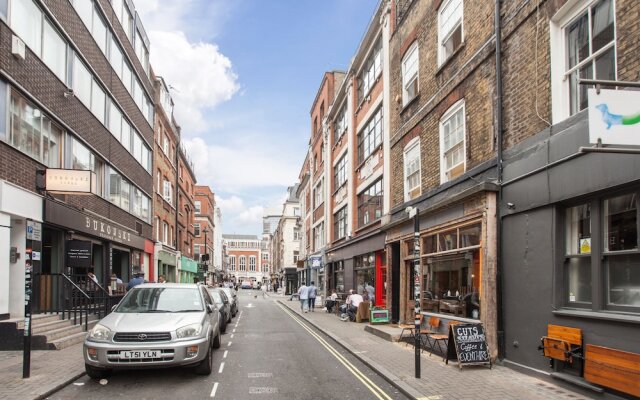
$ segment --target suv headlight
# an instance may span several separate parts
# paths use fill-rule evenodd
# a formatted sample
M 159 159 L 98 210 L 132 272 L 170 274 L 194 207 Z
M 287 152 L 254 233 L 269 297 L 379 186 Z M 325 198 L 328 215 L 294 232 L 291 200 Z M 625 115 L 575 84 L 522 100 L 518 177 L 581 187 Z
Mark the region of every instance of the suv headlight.
M 176 337 L 179 339 L 184 338 L 197 337 L 201 334 L 202 330 L 202 326 L 203 325 L 195 323 L 197 324 L 193 324 L 185 326 L 176 330 Z
M 106 327 L 102 325 L 98 324 L 90 331 L 89 330 L 88 340 L 92 341 L 101 342 L 105 342 L 109 340 L 109 338 L 111 331 Z

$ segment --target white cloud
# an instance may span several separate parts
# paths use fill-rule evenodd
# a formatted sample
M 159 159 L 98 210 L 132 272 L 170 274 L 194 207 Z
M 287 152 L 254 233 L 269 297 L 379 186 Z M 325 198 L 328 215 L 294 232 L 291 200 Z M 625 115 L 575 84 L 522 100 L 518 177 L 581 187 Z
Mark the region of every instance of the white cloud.
M 237 218 L 240 222 L 249 224 L 253 224 L 261 222 L 263 217 L 264 209 L 262 206 L 254 206 L 250 207 L 239 214 Z
M 194 164 L 195 172 L 199 182 L 210 184 L 215 188 L 223 188 L 228 192 L 236 192 L 251 188 L 255 188 L 275 186 L 289 186 L 295 183 L 300 166 L 299 153 L 294 157 L 288 157 L 287 152 L 282 150 L 287 145 L 270 142 L 262 137 L 255 136 L 249 139 L 253 144 L 242 144 L 238 141 L 225 144 L 208 144 L 202 138 L 182 139 L 188 154 Z
M 175 103 L 176 119 L 186 132 L 202 132 L 207 128 L 204 113 L 219 104 L 230 99 L 239 90 L 238 78 L 233 70 L 231 61 L 219 51 L 217 45 L 209 43 L 190 43 L 184 33 L 180 31 L 150 31 L 149 36 L 152 44 L 151 57 L 151 63 L 157 75 L 163 76 L 166 82 L 176 89 L 171 93 Z
M 241 212 L 245 208 L 243 200 L 239 197 L 234 195 L 228 198 L 224 198 L 216 194 L 216 203 L 221 209 L 224 213 L 237 214 Z

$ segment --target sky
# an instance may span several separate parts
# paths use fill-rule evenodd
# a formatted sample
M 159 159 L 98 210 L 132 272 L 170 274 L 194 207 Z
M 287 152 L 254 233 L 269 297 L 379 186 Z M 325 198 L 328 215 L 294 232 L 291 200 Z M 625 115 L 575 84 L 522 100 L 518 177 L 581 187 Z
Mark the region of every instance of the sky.
M 194 166 L 198 184 L 211 186 L 222 213 L 222 233 L 227 234 L 261 234 L 264 209 L 281 209 L 287 194 L 287 187 L 296 183 L 307 149 L 311 129 L 310 110 L 325 71 L 346 70 L 372 18 L 378 0 L 133 0 L 150 40 L 150 61 L 156 75 L 162 76 L 170 87 L 175 106 L 174 114 L 182 132 L 182 141 Z

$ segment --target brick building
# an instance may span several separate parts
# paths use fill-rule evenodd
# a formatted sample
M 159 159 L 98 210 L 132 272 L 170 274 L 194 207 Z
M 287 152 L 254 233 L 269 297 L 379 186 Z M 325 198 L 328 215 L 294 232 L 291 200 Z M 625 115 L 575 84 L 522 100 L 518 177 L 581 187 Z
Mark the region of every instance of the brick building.
M 307 257 L 312 253 L 312 238 L 311 234 L 312 208 L 310 176 L 310 152 L 308 149 L 300 171 L 298 179 L 299 183 L 296 195 L 300 202 L 301 208 L 301 216 L 299 224 L 301 232 L 300 245 L 300 256 L 295 269 L 283 267 L 282 272 L 280 285 L 284 288 L 286 294 L 297 291 L 300 282 L 299 278 L 305 270 Z M 281 257 L 279 253 L 281 249 L 279 246 L 274 246 L 276 251 L 273 257 L 274 260 L 279 260 Z
M 443 329 L 449 322 L 482 321 L 493 358 L 497 355 L 496 257 L 496 225 L 497 179 L 496 127 L 495 42 L 493 25 L 486 22 L 494 13 L 494 2 L 450 0 L 446 1 L 393 1 L 390 10 L 393 27 L 389 44 L 391 58 L 389 67 L 391 107 L 388 115 L 391 125 L 389 141 L 390 155 L 390 210 L 385 222 L 391 273 L 389 277 L 389 301 L 393 321 L 414 321 L 414 222 L 406 212 L 407 207 L 418 208 L 421 272 L 420 304 L 424 315 L 440 317 Z
M 270 278 L 268 273 L 263 273 L 260 269 L 260 261 L 262 250 L 262 240 L 255 235 L 247 235 L 223 234 L 223 239 L 229 261 L 228 262 L 229 280 L 240 285 L 244 282 L 250 282 L 255 289 L 258 283 L 262 284 L 268 282 Z
M 0 317 L 21 317 L 24 312 L 25 265 L 41 276 L 50 276 L 33 283 L 45 289 L 64 272 L 77 282 L 85 282 L 88 269 L 93 268 L 102 288 L 108 288 L 111 272 L 126 281 L 138 270 L 154 275 L 151 202 L 153 190 L 152 165 L 153 159 L 154 87 L 149 78 L 148 41 L 142 24 L 130 2 L 88 1 L 78 2 L 56 1 L 8 0 L 0 5 L 0 108 L 1 124 L 0 139 L 0 258 L 9 261 L 0 264 Z M 59 189 L 90 190 L 85 195 L 50 193 L 44 196 L 37 192 L 36 171 L 46 171 L 50 190 L 54 181 L 65 184 Z M 76 263 L 65 262 L 65 254 L 79 251 L 84 255 Z M 51 303 L 48 297 L 34 299 L 34 312 Z M 47 292 L 57 297 L 56 289 Z M 78 170 L 92 171 L 88 175 Z
M 183 146 L 179 146 L 177 151 L 178 153 L 178 162 L 177 197 L 178 216 L 177 229 L 177 248 L 181 255 L 178 268 L 179 274 L 179 282 L 186 283 L 193 283 L 198 271 L 198 264 L 194 257 L 193 247 L 195 235 L 194 236 L 195 211 L 195 190 L 196 178 L 192 162 L 189 159 Z
M 156 95 L 155 133 L 154 150 L 154 218 L 155 258 L 157 264 L 156 276 L 149 278 L 155 281 L 159 275 L 164 275 L 168 282 L 179 282 L 177 273 L 180 256 L 177 246 L 176 234 L 178 221 L 176 187 L 177 182 L 178 148 L 180 141 L 180 129 L 173 116 L 173 108 L 174 104 L 167 85 L 162 77 L 157 77 L 155 81 Z
M 215 231 L 222 228 L 216 226 L 214 221 L 216 208 L 215 197 L 209 186 L 199 185 L 195 185 L 195 200 L 194 204 L 195 210 L 194 235 L 194 259 L 202 265 L 202 269 L 206 272 L 208 283 L 222 282 L 222 270 L 216 270 L 213 262 Z M 202 255 L 208 254 L 209 260 L 203 259 Z

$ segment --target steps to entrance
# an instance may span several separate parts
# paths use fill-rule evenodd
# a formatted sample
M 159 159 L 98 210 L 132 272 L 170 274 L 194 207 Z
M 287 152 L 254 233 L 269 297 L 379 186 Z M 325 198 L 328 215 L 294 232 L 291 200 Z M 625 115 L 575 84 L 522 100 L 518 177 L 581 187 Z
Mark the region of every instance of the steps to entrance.
M 31 342 L 33 350 L 51 350 L 62 349 L 83 341 L 86 336 L 84 329 L 84 324 L 80 325 L 74 325 L 72 320 L 67 319 L 63 320 L 60 315 L 54 314 L 40 314 L 32 316 L 32 337 Z M 17 350 L 22 349 L 24 336 L 24 318 L 18 319 L 0 320 L 0 350 Z M 98 321 L 97 317 L 91 315 L 88 324 L 88 329 L 92 329 Z

